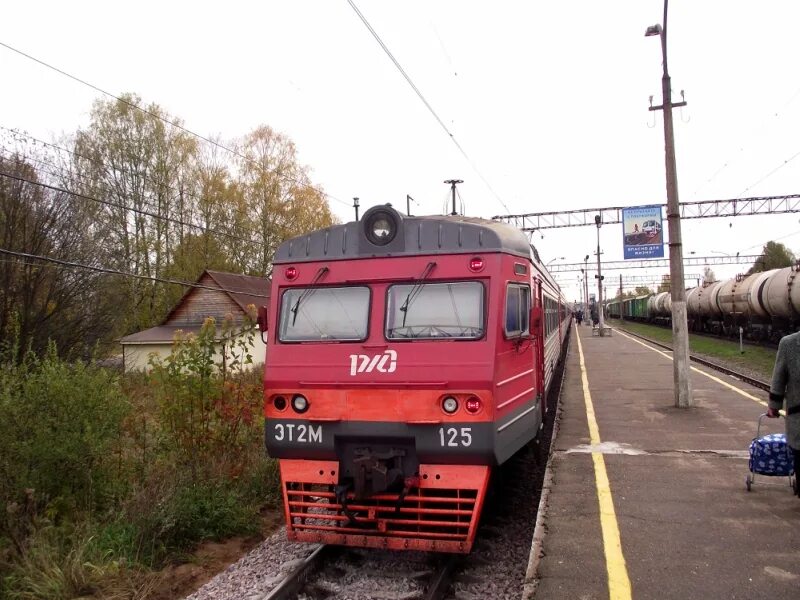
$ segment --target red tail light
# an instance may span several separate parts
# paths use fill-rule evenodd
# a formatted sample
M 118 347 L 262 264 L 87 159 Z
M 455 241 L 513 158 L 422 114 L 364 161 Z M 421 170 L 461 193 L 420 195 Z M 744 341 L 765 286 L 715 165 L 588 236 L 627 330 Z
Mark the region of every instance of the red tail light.
M 480 272 L 484 267 L 484 260 L 480 257 L 472 257 L 469 262 L 469 269 L 474 272 Z
M 294 266 L 290 266 L 285 269 L 284 274 L 285 278 L 290 281 L 296 279 L 299 273 L 298 269 Z
M 482 403 L 480 399 L 475 396 L 468 398 L 465 404 L 465 408 L 467 412 L 471 414 L 475 414 L 479 412 L 482 407 Z

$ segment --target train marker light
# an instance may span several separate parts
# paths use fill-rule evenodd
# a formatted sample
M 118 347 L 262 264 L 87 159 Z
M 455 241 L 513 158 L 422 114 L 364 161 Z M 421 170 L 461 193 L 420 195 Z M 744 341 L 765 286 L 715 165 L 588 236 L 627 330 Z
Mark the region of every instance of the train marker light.
M 292 281 L 296 279 L 299 274 L 298 268 L 292 266 L 285 268 L 284 275 L 287 280 Z
M 287 402 L 285 397 L 281 396 L 276 396 L 273 401 L 273 405 L 277 410 L 281 411 L 285 410 L 287 406 Z
M 453 396 L 445 397 L 442 403 L 442 407 L 445 412 L 449 414 L 452 414 L 456 412 L 458 408 L 458 401 Z
M 474 272 L 480 272 L 484 267 L 484 260 L 480 257 L 472 257 L 469 262 L 469 269 Z
M 310 406 L 308 400 L 303 396 L 299 394 L 292 397 L 292 406 L 296 413 L 303 413 L 307 411 Z
M 481 400 L 478 398 L 473 396 L 468 398 L 465 404 L 465 408 L 468 413 L 473 414 L 477 414 L 481 410 L 482 406 Z

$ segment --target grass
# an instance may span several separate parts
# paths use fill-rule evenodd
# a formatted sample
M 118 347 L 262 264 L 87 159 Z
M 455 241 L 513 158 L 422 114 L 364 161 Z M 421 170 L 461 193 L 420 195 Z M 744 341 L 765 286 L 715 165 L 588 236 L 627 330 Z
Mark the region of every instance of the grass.
M 776 349 L 752 345 L 744 345 L 744 353 L 739 352 L 739 342 L 725 339 L 689 334 L 690 352 L 706 357 L 711 360 L 718 359 L 733 368 L 740 367 L 751 371 L 757 376 L 765 380 L 770 380 L 775 361 Z M 646 336 L 656 341 L 672 345 L 672 332 L 670 328 L 614 319 L 610 322 L 616 327 Z

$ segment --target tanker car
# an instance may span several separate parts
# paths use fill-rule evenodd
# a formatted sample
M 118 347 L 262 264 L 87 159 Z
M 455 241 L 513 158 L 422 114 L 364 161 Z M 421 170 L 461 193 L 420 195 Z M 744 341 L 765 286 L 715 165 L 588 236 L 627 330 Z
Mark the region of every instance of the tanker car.
M 738 335 L 740 326 L 747 339 L 776 342 L 783 336 L 800 328 L 800 264 L 793 266 L 745 275 L 739 274 L 735 278 L 707 283 L 686 291 L 688 323 L 691 330 L 726 335 Z M 671 302 L 670 291 L 613 301 L 607 303 L 607 314 L 612 317 L 666 324 L 671 321 Z
M 279 460 L 287 537 L 296 541 L 382 548 L 467 553 L 472 547 L 491 472 L 537 436 L 542 428 L 545 398 L 564 353 L 571 317 L 559 288 L 522 232 L 504 223 L 457 216 L 409 217 L 386 205 L 370 208 L 360 221 L 330 227 L 284 242 L 275 253 L 270 305 L 261 309 L 259 319 L 267 344 L 264 384 L 265 442 L 269 455 Z

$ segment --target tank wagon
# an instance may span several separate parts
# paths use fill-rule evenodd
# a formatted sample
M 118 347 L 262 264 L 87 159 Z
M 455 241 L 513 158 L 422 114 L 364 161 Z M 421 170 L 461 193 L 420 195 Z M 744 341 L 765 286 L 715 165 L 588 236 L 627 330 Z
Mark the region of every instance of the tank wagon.
M 782 336 L 800 329 L 800 263 L 793 266 L 745 275 L 739 275 L 731 279 L 707 283 L 686 291 L 688 318 L 690 329 L 726 335 L 738 335 L 740 327 L 747 339 L 778 341 Z M 671 322 L 671 300 L 669 291 L 645 296 L 611 301 L 606 309 L 610 316 L 620 318 L 667 324 Z
M 492 471 L 538 435 L 543 423 L 544 399 L 563 355 L 571 318 L 559 288 L 522 232 L 500 222 L 455 216 L 409 217 L 387 205 L 370 208 L 360 221 L 329 227 L 282 243 L 275 255 L 270 305 L 258 312 L 267 347 L 264 381 L 265 444 L 270 455 L 279 460 L 287 536 L 296 541 L 369 547 L 463 553 L 470 552 Z

